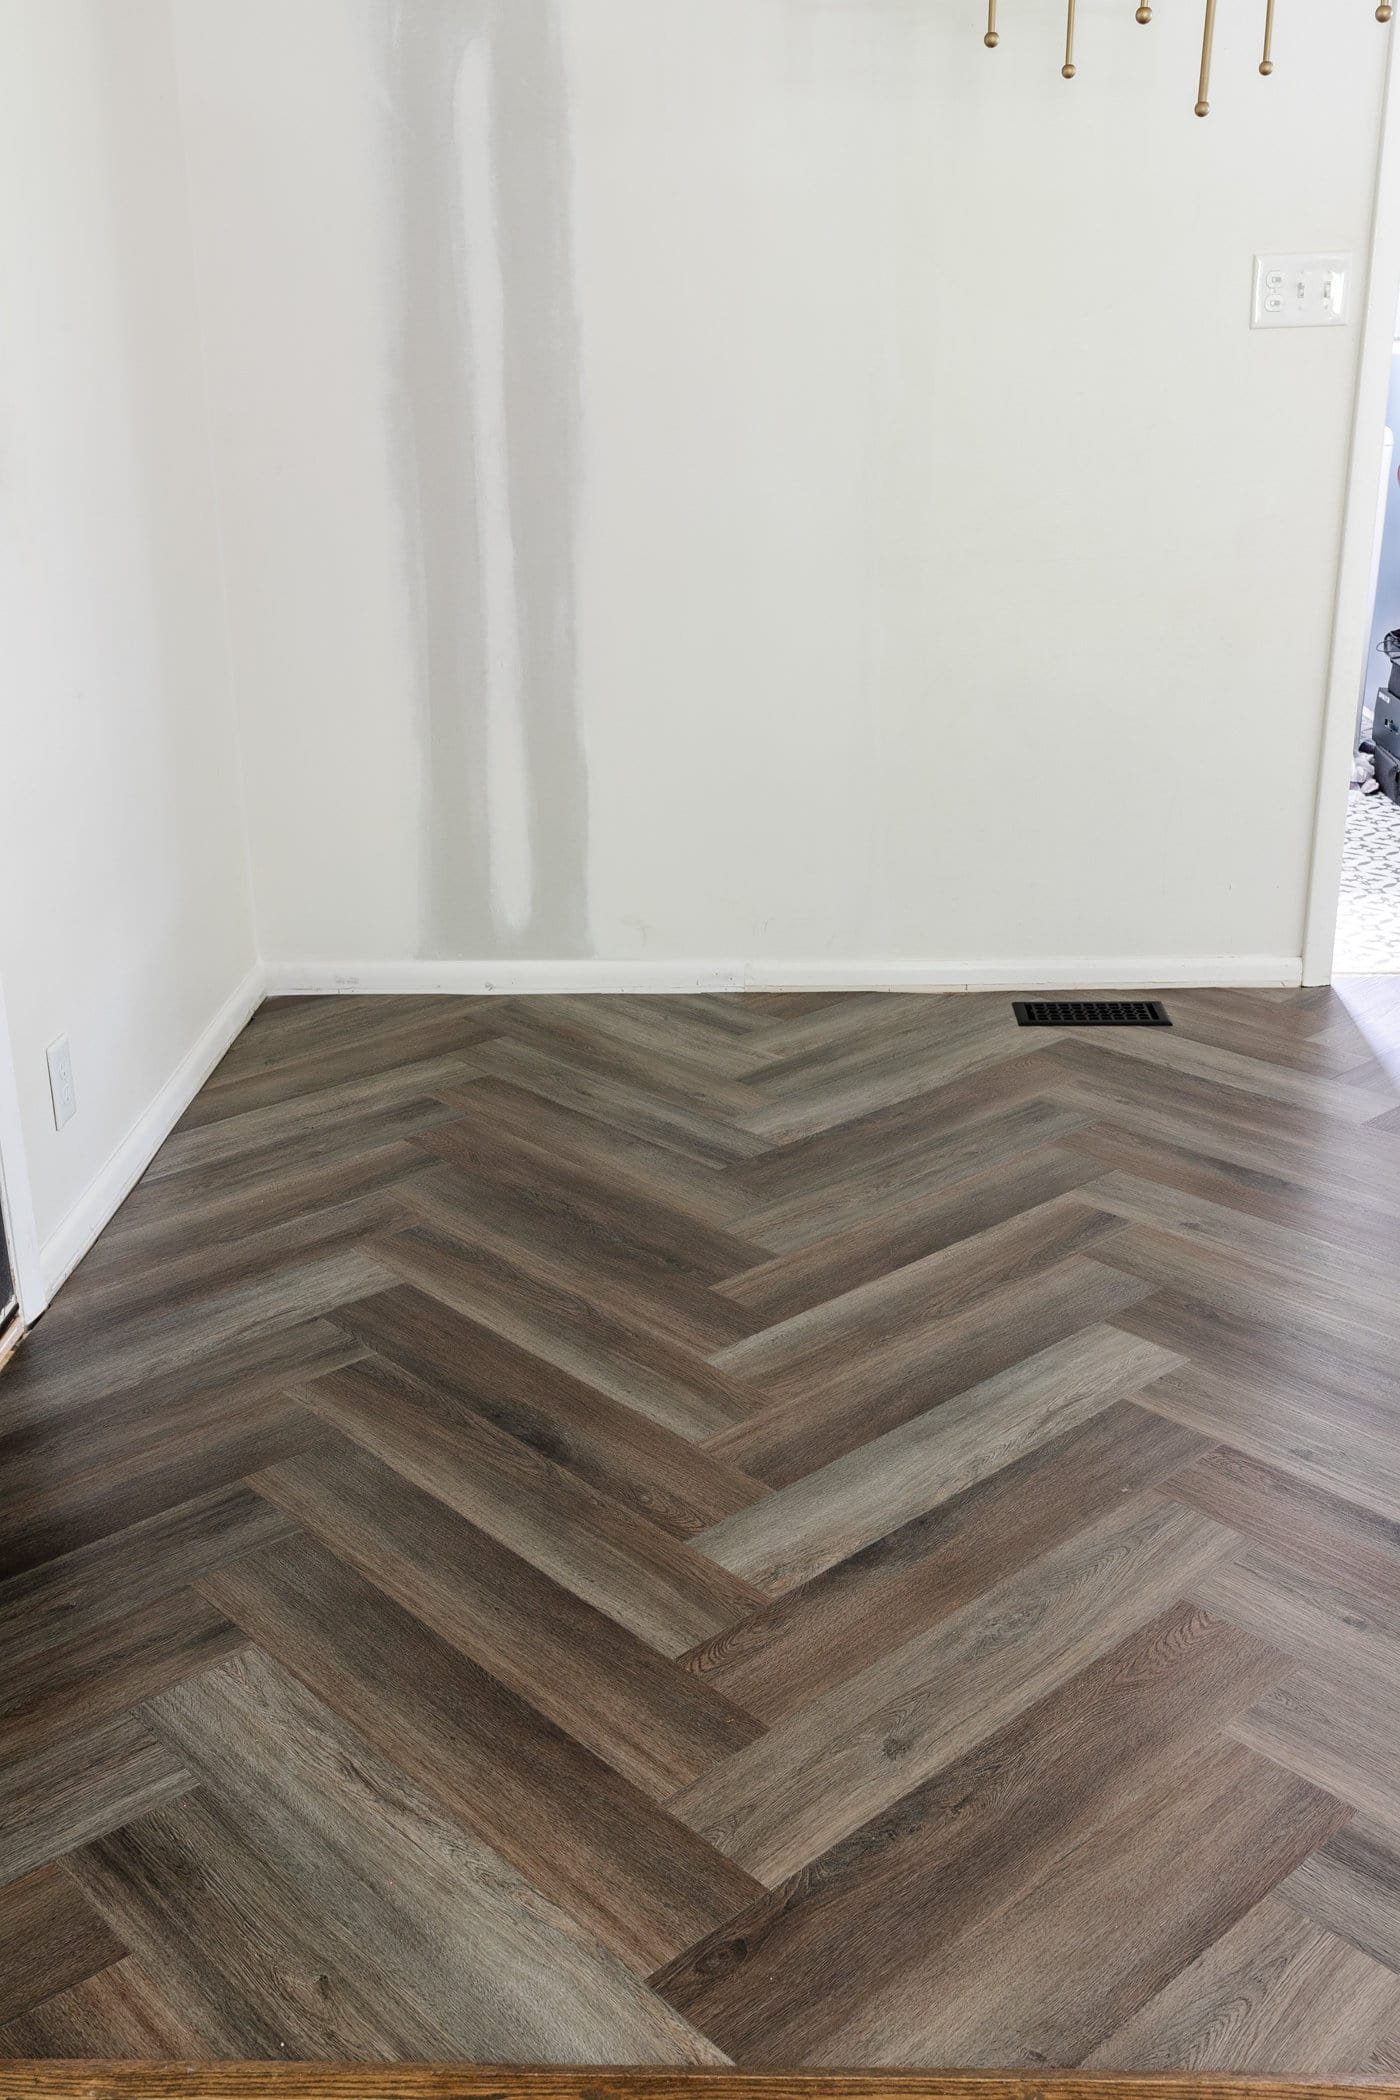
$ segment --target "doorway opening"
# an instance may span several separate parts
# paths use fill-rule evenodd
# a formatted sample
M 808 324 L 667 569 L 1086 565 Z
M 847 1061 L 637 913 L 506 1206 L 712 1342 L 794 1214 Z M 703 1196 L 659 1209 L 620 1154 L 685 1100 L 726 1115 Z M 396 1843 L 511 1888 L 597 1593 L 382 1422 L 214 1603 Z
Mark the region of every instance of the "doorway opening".
M 1400 477 L 1395 434 L 1400 431 L 1400 315 L 1397 311 L 1377 495 L 1371 569 L 1368 642 L 1357 704 L 1333 965 L 1337 976 L 1400 975 Z

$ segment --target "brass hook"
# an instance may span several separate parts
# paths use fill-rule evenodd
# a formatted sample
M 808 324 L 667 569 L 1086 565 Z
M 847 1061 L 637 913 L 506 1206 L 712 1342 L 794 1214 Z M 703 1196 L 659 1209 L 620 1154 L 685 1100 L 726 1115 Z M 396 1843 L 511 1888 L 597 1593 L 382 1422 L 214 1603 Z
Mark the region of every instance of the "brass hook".
M 1200 80 L 1195 115 L 1203 118 L 1210 113 L 1209 95 L 1216 8 L 1216 0 L 1205 0 L 1205 13 Z
M 999 36 L 997 28 L 997 0 L 988 0 L 988 27 L 983 41 L 988 48 L 995 48 L 999 42 Z
M 1263 55 L 1259 69 L 1261 75 L 1270 76 L 1274 69 L 1272 50 L 1275 10 L 1275 0 L 1267 0 L 1264 45 Z
M 1062 70 L 1062 75 L 1067 81 L 1075 77 L 1074 47 L 1076 4 L 1076 0 L 1068 0 L 1065 61 Z

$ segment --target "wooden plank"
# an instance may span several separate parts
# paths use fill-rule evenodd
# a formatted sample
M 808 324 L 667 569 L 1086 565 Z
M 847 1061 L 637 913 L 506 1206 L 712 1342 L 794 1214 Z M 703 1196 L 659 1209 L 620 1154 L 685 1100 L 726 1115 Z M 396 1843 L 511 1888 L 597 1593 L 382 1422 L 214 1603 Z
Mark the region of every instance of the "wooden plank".
M 262 2063 L 39 2063 L 0 2063 L 0 2100 L 1345 2100 L 1363 2090 L 1354 2085 L 1199 2074 L 1130 2078 L 1111 2073 L 988 2075 L 922 2071 L 912 2074 L 789 2072 L 581 2071 L 438 2064 L 354 2065 Z M 1398 2100 L 1400 2085 L 1371 2082 L 1364 2089 L 1364 2100 Z
M 201 1591 L 334 1712 L 422 1787 L 460 1824 L 484 1840 L 641 1975 L 660 1965 L 758 1895 L 758 1887 L 605 1764 L 309 1539 L 241 1560 L 204 1578 Z
M 816 1699 L 674 1797 L 674 1812 L 749 1872 L 769 1885 L 786 1878 L 1094 1658 L 1175 1598 L 1233 1543 L 1230 1533 L 1145 1496 L 1084 1530 L 937 1626 Z
M 665 1654 L 675 1655 L 743 1617 L 757 1600 L 755 1590 L 631 1510 L 610 1499 L 563 1465 L 514 1439 L 439 1391 L 373 1358 L 302 1388 L 302 1397 L 319 1416 L 423 1491 L 430 1493 L 531 1565 Z
M 693 1542 L 696 1549 L 773 1596 L 795 1589 L 899 1527 L 1149 1385 L 1180 1365 L 1181 1358 L 1102 1325 L 1074 1335 L 818 1470 L 702 1533 Z
M 652 1796 L 661 1799 L 760 1734 L 760 1724 L 628 1632 L 356 1448 L 343 1442 L 260 1475 L 259 1488 L 366 1578 Z

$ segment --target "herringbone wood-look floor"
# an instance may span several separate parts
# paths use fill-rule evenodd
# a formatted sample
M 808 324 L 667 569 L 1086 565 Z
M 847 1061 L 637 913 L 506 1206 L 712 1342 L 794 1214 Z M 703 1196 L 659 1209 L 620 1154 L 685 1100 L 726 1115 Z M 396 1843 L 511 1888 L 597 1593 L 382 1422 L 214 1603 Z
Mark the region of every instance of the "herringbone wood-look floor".
M 1004 997 L 278 1001 L 260 1012 L 0 1386 L 0 2054 L 844 2065 L 1045 2065 L 1343 2075 L 1400 2073 L 1400 1098 L 1400 992 L 1381 982 L 1339 994 L 1173 994 L 1174 1032 L 1020 1032 Z

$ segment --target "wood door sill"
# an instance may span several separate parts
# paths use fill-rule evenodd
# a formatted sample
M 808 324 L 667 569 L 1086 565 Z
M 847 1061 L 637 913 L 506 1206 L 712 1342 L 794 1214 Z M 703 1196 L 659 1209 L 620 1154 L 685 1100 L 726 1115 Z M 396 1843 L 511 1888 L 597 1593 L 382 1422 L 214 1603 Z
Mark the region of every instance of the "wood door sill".
M 52 2061 L 0 2063 L 0 2100 L 1339 2100 L 1355 2094 L 1369 2100 L 1400 2100 L 1400 2086 L 1363 2081 L 1353 2083 L 1297 2082 L 1204 2075 L 1130 2077 L 1119 2074 L 1057 2074 L 1036 2078 L 1013 2074 L 744 2073 L 728 2071 L 606 2070 L 548 2070 L 432 2065 L 324 2065 L 276 2063 L 85 2063 Z

